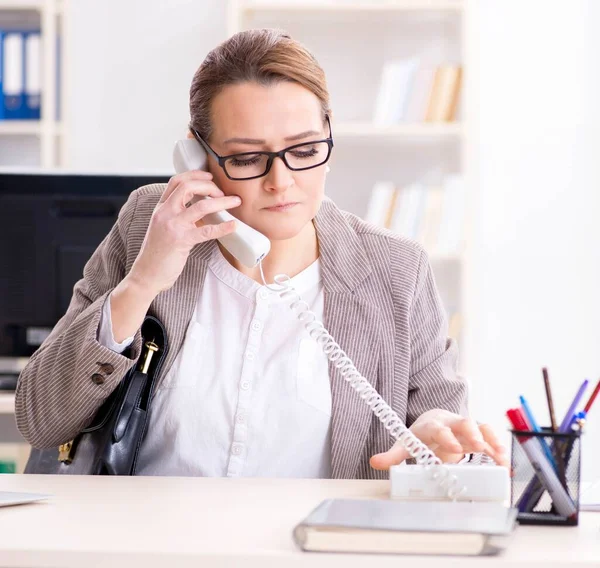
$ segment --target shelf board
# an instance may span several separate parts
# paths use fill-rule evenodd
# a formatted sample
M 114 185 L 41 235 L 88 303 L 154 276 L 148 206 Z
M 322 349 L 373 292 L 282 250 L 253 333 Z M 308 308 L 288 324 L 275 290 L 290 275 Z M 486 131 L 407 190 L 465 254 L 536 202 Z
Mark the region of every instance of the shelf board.
M 241 1 L 240 8 L 244 12 L 259 11 L 292 12 L 335 12 L 339 13 L 358 12 L 387 12 L 410 11 L 448 11 L 459 12 L 464 10 L 464 2 L 460 0 L 400 0 L 380 2 L 324 2 L 318 3 L 313 1 L 292 3 L 282 3 L 257 0 Z
M 0 394 L 0 414 L 14 414 L 15 398 L 15 394 L 11 392 L 4 392 Z
M 33 10 L 42 12 L 50 5 L 46 0 L 0 0 L 0 11 L 29 11 Z M 65 4 L 63 0 L 55 0 L 55 6 L 56 12 L 60 13 L 64 12 Z
M 9 135 L 35 135 L 39 136 L 47 128 L 53 129 L 55 135 L 61 135 L 63 130 L 61 123 L 51 124 L 45 124 L 44 122 L 35 120 L 0 120 L 0 136 Z
M 333 132 L 334 140 L 336 137 L 355 138 L 373 137 L 394 138 L 450 138 L 462 136 L 463 131 L 463 125 L 457 122 L 449 123 L 426 123 L 404 124 L 397 124 L 385 126 L 380 126 L 370 123 L 349 122 L 347 123 L 340 123 L 333 126 Z

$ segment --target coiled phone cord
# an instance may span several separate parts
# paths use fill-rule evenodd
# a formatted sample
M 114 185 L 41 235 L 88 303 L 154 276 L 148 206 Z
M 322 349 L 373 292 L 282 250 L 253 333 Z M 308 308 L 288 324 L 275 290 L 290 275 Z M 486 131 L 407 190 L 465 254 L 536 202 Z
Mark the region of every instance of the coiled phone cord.
M 304 325 L 308 333 L 320 346 L 328 358 L 340 372 L 342 376 L 366 403 L 388 431 L 408 452 L 418 463 L 431 470 L 432 476 L 446 492 L 448 498 L 454 500 L 464 492 L 465 488 L 459 486 L 457 477 L 441 461 L 429 448 L 410 431 L 395 412 L 383 399 L 368 381 L 360 373 L 346 354 L 335 340 L 318 320 L 315 314 L 290 284 L 290 277 L 283 274 L 276 275 L 274 279 L 277 286 L 267 284 L 263 272 L 262 262 L 259 262 L 260 273 L 265 287 L 278 293 L 282 299 L 290 300 L 290 307 Z

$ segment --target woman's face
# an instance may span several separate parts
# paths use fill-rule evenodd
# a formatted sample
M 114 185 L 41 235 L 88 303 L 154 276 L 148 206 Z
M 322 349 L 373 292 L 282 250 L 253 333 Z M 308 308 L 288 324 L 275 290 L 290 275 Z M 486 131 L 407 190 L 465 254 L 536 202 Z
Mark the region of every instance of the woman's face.
M 327 124 L 323 120 L 320 102 L 312 92 L 295 83 L 284 81 L 267 87 L 251 82 L 227 86 L 213 100 L 211 116 L 213 129 L 209 144 L 217 154 L 222 156 L 245 152 L 260 151 L 278 151 L 296 144 L 326 139 L 329 135 Z M 293 238 L 314 218 L 320 206 L 324 194 L 325 164 L 303 171 L 290 171 L 281 159 L 276 157 L 268 174 L 255 179 L 238 181 L 230 180 L 214 158 L 209 157 L 209 167 L 216 185 L 227 195 L 238 195 L 243 202 L 239 207 L 229 211 L 236 217 L 265 235 L 271 240 L 281 240 Z M 283 204 L 291 204 L 288 208 L 273 209 Z M 242 169 L 246 162 L 237 162 Z M 298 160 L 305 159 L 299 151 Z

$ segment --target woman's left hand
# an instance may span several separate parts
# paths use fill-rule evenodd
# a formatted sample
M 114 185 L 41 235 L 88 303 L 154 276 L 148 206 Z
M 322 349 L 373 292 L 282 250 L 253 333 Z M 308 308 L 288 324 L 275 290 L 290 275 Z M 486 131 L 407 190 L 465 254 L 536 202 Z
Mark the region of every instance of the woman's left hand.
M 466 454 L 482 452 L 489 456 L 499 465 L 508 466 L 508 461 L 505 455 L 505 450 L 490 427 L 485 424 L 479 424 L 472 419 L 440 409 L 433 409 L 422 414 L 410 427 L 411 432 L 430 448 L 443 463 L 458 463 Z M 390 466 L 399 464 L 411 456 L 402 445 L 396 443 L 389 451 L 371 456 L 370 465 L 376 470 L 388 470 Z

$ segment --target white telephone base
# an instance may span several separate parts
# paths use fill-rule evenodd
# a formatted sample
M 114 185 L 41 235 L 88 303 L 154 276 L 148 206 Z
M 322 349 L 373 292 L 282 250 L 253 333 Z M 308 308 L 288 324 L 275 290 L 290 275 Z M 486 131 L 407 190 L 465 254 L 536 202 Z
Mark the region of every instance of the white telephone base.
M 463 501 L 507 502 L 510 498 L 510 480 L 508 468 L 494 465 L 445 464 L 451 473 L 458 478 L 458 486 L 467 489 L 456 499 Z M 448 500 L 445 489 L 439 484 L 439 480 L 433 478 L 433 469 L 426 471 L 423 466 L 402 464 L 390 467 L 390 478 L 391 486 L 390 495 L 391 499 L 408 500 Z

